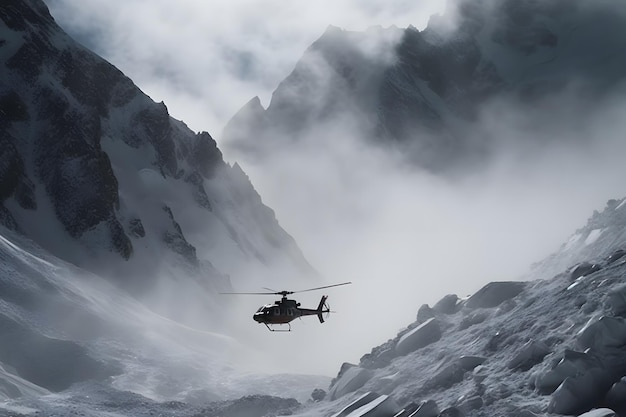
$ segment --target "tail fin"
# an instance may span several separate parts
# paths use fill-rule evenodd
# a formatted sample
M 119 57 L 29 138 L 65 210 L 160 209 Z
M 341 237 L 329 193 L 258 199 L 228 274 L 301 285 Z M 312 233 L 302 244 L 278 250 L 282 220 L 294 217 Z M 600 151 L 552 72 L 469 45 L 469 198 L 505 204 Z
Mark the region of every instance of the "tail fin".
M 317 310 L 317 315 L 320 322 L 320 323 L 324 323 L 324 319 L 322 314 L 328 312 L 328 309 L 324 310 L 326 299 L 329 297 L 325 295 L 323 296 L 322 296 L 319 304 Z

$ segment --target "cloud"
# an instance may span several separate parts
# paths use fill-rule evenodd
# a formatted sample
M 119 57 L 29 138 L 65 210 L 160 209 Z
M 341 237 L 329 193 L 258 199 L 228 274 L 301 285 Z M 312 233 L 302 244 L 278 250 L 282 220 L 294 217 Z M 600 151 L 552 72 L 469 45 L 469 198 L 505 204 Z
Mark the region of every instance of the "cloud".
M 374 25 L 391 25 L 424 27 L 431 14 L 440 12 L 442 5 L 438 0 L 423 0 L 417 3 L 400 0 L 389 2 L 379 0 L 338 2 L 328 1 L 243 0 L 222 0 L 207 2 L 200 0 L 184 0 L 173 2 L 165 0 L 49 0 L 50 12 L 69 33 L 118 67 L 156 101 L 164 100 L 174 118 L 183 120 L 194 130 L 206 130 L 217 137 L 226 123 L 244 103 L 257 94 L 267 106 L 272 92 L 281 80 L 287 76 L 306 48 L 318 38 L 330 24 L 353 30 L 363 30 Z

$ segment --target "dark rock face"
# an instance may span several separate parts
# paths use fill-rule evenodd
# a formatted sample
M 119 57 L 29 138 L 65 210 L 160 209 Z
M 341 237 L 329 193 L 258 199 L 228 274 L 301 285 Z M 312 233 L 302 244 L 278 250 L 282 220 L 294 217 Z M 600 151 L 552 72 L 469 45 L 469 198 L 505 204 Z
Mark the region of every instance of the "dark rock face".
M 126 77 L 112 65 L 75 43 L 57 26 L 43 2 L 36 0 L 23 1 L 9 0 L 0 7 L 1 26 L 0 31 L 6 33 L 1 48 L 12 53 L 0 54 L 0 65 L 6 68 L 0 83 L 0 222 L 16 231 L 21 227 L 3 203 L 13 197 L 23 209 L 37 210 L 35 190 L 41 186 L 52 203 L 54 214 L 70 236 L 79 240 L 87 232 L 101 235 L 100 241 L 108 241 L 108 248 L 88 248 L 93 251 L 111 250 L 127 260 L 133 255 L 133 245 L 128 235 L 144 237 L 145 231 L 140 219 L 123 220 L 120 214 L 120 187 L 109 155 L 101 146 L 105 137 L 117 137 L 133 149 L 145 148 L 155 156 L 154 167 L 165 177 L 177 178 L 183 174 L 181 164 L 192 168 L 187 177 L 193 180 L 197 202 L 210 210 L 209 199 L 200 179 L 193 179 L 194 172 L 210 179 L 216 167 L 223 165 L 222 155 L 209 133 L 194 134 L 175 125 L 163 103 L 157 104 L 151 101 Z M 174 251 L 195 260 L 195 249 L 187 243 L 175 226 L 163 237 Z M 140 104 L 123 119 L 110 120 L 113 111 L 134 100 Z M 47 79 L 57 80 L 51 84 Z M 26 124 L 28 135 L 24 136 Z
M 299 141 L 314 141 L 337 125 L 346 126 L 359 138 L 399 152 L 415 165 L 439 173 L 453 172 L 459 168 L 480 166 L 505 139 L 489 132 L 470 134 L 485 105 L 502 100 L 510 100 L 527 110 L 573 85 L 581 84 L 593 95 L 600 97 L 624 80 L 626 60 L 609 52 L 624 49 L 623 16 L 599 5 L 594 7 L 581 0 L 540 2 L 530 0 L 518 1 L 454 0 L 449 6 L 455 16 L 433 16 L 423 32 L 411 27 L 404 30 L 393 28 L 357 33 L 331 27 L 308 49 L 291 74 L 277 88 L 266 111 L 262 108 L 258 99 L 251 100 L 228 124 L 223 135 L 226 144 L 253 158 Z M 610 62 L 606 70 L 588 64 L 595 59 L 568 47 L 573 32 L 583 27 L 592 28 L 581 37 L 590 49 L 605 51 Z M 359 48 L 360 43 L 369 42 L 373 44 L 385 37 L 396 40 L 370 55 Z M 606 21 L 606 25 L 595 27 L 599 21 Z M 385 54 L 393 50 L 391 59 Z

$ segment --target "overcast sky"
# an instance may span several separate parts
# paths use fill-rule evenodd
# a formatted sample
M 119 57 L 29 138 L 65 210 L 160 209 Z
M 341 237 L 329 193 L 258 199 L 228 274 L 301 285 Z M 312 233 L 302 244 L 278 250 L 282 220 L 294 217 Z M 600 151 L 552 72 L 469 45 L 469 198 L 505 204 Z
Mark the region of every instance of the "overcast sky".
M 266 108 L 277 84 L 288 75 L 307 47 L 322 35 L 329 24 L 352 30 L 364 30 L 374 25 L 423 28 L 432 14 L 443 12 L 445 0 L 349 0 L 345 1 L 255 0 L 47 0 L 51 12 L 60 25 L 74 37 L 118 67 L 155 101 L 164 101 L 173 117 L 186 122 L 193 131 L 206 130 L 218 140 L 224 125 L 248 100 L 258 95 Z

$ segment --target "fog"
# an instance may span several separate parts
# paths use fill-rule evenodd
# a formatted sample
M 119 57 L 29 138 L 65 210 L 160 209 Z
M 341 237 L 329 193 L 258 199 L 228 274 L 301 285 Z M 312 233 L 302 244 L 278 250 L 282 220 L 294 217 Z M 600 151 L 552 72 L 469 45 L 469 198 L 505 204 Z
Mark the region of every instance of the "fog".
M 549 255 L 609 199 L 623 197 L 624 156 L 625 107 L 621 91 L 591 103 L 575 85 L 531 107 L 504 98 L 487 103 L 462 133 L 471 139 L 488 141 L 492 155 L 482 167 L 453 177 L 439 176 L 407 165 L 399 156 L 365 144 L 349 115 L 338 114 L 329 124 L 317 125 L 303 133 L 300 141 L 261 159 L 236 151 L 220 141 L 219 133 L 228 119 L 249 99 L 258 94 L 266 107 L 272 90 L 289 73 L 302 53 L 330 23 L 360 31 L 372 24 L 424 27 L 425 17 L 441 6 L 426 3 L 404 19 L 399 18 L 403 9 L 369 3 L 339 6 L 322 3 L 283 6 L 275 2 L 214 3 L 210 11 L 199 2 L 178 3 L 175 10 L 163 2 L 147 4 L 138 0 L 123 7 L 116 3 L 93 0 L 73 9 L 71 0 L 55 0 L 51 11 L 78 37 L 123 70 L 155 100 L 165 100 L 171 114 L 198 130 L 209 130 L 218 141 L 227 161 L 240 163 L 266 204 L 275 210 L 279 222 L 291 234 L 322 278 L 310 286 L 352 281 L 352 285 L 294 296 L 305 307 L 315 308 L 322 293 L 330 295 L 328 301 L 335 312 L 322 326 L 314 316 L 293 321 L 291 333 L 271 333 L 251 319 L 255 310 L 274 298 L 235 297 L 230 305 L 235 307 L 232 328 L 237 339 L 256 352 L 254 357 L 231 357 L 251 370 L 335 375 L 343 361 L 354 362 L 413 321 L 421 303 L 433 304 L 449 292 L 464 297 L 491 281 L 522 279 L 532 263 Z M 95 27 L 85 25 L 87 15 L 97 17 Z M 236 288 L 237 291 L 259 291 L 263 287 Z M 276 277 L 274 282 L 289 281 L 289 277 Z M 291 19 L 293 12 L 308 18 Z M 298 290 L 306 288 L 274 288 L 278 290 Z
M 306 48 L 318 38 L 330 24 L 353 30 L 364 30 L 371 26 L 408 26 L 425 27 L 430 16 L 443 10 L 445 4 L 438 0 L 421 0 L 417 2 L 402 0 L 367 0 L 300 2 L 287 2 L 280 0 L 180 0 L 175 2 L 159 0 L 46 0 L 52 15 L 69 34 L 112 63 L 128 76 L 156 102 L 164 100 L 172 116 L 187 123 L 193 130 L 217 134 L 236 111 L 255 94 L 267 105 L 275 86 L 287 76 Z
M 413 321 L 421 303 L 433 304 L 449 292 L 464 298 L 490 281 L 528 279 L 529 267 L 557 250 L 576 229 L 583 226 L 594 210 L 601 210 L 608 199 L 623 197 L 626 192 L 622 182 L 626 169 L 621 161 L 625 146 L 620 135 L 625 129 L 623 102 L 610 99 L 591 108 L 581 105 L 573 90 L 550 102 L 556 111 L 548 113 L 532 113 L 513 103 L 499 102 L 485 108 L 482 117 L 466 134 L 483 135 L 485 131 L 500 141 L 489 163 L 460 177 L 446 178 L 408 167 L 394 157 L 366 145 L 347 131 L 342 134 L 318 126 L 308 134 L 315 142 L 288 146 L 261 162 L 256 159 L 242 163 L 267 205 L 275 209 L 280 222 L 295 238 L 312 264 L 319 269 L 327 283 L 353 281 L 353 286 L 327 290 L 333 309 L 339 311 L 321 327 L 314 319 L 305 324 L 295 323 L 288 347 L 316 345 L 316 338 L 323 338 L 320 356 L 309 352 L 300 359 L 313 369 L 327 369 L 330 361 L 356 361 L 372 347 L 382 343 Z M 308 304 L 316 306 L 316 297 L 307 294 Z

